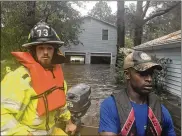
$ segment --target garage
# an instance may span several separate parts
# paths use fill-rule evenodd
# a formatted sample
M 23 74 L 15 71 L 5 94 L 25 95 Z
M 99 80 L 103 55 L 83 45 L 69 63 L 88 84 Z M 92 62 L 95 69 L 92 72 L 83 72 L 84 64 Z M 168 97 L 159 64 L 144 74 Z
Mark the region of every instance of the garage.
M 90 60 L 90 64 L 111 64 L 111 53 L 91 53 Z
M 81 52 L 65 52 L 66 62 L 64 63 L 78 64 L 85 64 L 85 53 Z

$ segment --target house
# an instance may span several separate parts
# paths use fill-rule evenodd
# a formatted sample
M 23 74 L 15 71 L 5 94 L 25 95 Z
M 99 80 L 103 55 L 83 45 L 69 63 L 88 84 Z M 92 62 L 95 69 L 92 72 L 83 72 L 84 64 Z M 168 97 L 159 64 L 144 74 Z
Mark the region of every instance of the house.
M 84 30 L 79 35 L 79 39 L 83 44 L 76 45 L 72 45 L 69 47 L 61 47 L 62 53 L 66 56 L 69 61 L 74 61 L 80 62 L 78 61 L 83 61 L 84 64 L 99 64 L 103 63 L 110 64 L 115 64 L 117 51 L 116 45 L 117 43 L 117 29 L 115 25 L 109 23 L 93 17 L 89 16 L 86 16 L 82 18 L 83 23 L 82 23 L 80 28 Z
M 159 38 L 153 40 L 142 44 L 134 47 L 134 49 L 141 50 L 142 50 L 148 53 L 153 56 L 156 55 L 157 58 L 164 58 L 168 60 L 166 65 L 167 67 L 167 75 L 164 82 L 165 82 L 165 86 L 166 90 L 173 94 L 178 96 L 181 97 L 181 30 L 174 32 Z

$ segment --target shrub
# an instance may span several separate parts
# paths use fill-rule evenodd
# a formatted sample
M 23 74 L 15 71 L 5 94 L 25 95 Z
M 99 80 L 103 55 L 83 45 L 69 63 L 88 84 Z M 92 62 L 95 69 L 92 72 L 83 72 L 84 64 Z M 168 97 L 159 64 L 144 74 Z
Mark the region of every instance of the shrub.
M 124 70 L 123 70 L 124 56 L 125 56 L 123 52 L 121 53 L 119 53 L 118 56 L 118 64 L 117 64 L 115 69 L 116 71 L 116 77 L 115 75 L 116 84 L 123 84 L 124 82 Z
M 154 71 L 153 80 L 154 91 L 158 94 L 161 94 L 163 90 L 164 91 L 166 89 L 165 86 L 165 81 L 167 74 L 167 65 L 169 62 L 170 64 L 172 60 L 168 58 L 157 58 L 156 56 L 152 56 L 153 60 L 157 63 L 161 65 L 163 69 L 160 71 L 156 70 Z

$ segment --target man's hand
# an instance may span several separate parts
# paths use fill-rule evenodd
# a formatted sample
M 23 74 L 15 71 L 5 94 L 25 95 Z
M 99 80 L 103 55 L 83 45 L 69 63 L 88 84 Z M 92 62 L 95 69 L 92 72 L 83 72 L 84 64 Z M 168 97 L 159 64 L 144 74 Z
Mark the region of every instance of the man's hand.
M 71 135 L 74 135 L 76 131 L 77 127 L 76 125 L 71 122 L 71 120 L 70 120 L 66 123 L 66 127 L 65 131 L 66 133 L 71 132 Z

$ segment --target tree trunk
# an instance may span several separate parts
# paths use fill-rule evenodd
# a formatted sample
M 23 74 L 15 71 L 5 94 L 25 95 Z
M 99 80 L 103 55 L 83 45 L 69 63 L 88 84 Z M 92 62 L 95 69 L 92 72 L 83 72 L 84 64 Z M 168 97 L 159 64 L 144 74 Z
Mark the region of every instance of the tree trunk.
M 30 33 L 31 28 L 32 29 L 36 22 L 35 21 L 35 15 L 36 1 L 27 1 L 25 2 L 26 6 L 26 15 L 28 16 L 22 19 L 26 27 L 25 26 L 25 31 L 22 31 L 21 37 L 26 35 L 29 36 L 26 34 Z M 24 47 L 23 49 L 21 45 L 19 45 L 19 49 L 20 51 L 24 51 Z
M 27 1 L 27 23 L 29 31 L 33 26 L 34 26 L 36 22 L 35 21 L 35 13 L 36 5 L 36 1 Z
M 124 15 L 125 11 L 124 6 L 124 1 L 117 1 L 117 10 L 118 8 L 117 13 L 117 46 L 116 44 L 117 48 L 117 52 L 116 63 L 117 66 L 118 60 L 119 48 L 122 47 L 124 47 L 125 41 L 125 28 Z
M 143 25 L 142 23 L 139 27 L 139 25 L 135 26 L 134 35 L 134 46 L 140 45 L 142 43 L 143 29 Z
M 1 7 L 1 0 L 0 2 L 0 11 L 1 15 L 0 18 L 1 26 L 0 24 L 0 29 L 1 31 L 2 23 L 2 19 L 1 21 L 2 17 L 1 19 L 2 14 Z M 0 35 L 1 37 L 1 33 L 0 31 Z
M 1 0 L 0 3 L 0 14 L 1 12 L 0 20 L 1 24 L 0 25 L 0 31 L 1 29 L 0 34 L 0 36 L 2 39 L 1 34 L 2 28 L 1 30 L 2 26 L 2 15 L 1 4 Z M 1 47 L 1 49 L 2 49 L 2 48 Z
M 117 43 L 119 47 L 124 47 L 125 41 L 125 37 L 124 39 L 125 35 L 125 29 L 124 14 L 125 10 L 124 9 L 124 1 L 118 1 L 117 4 L 118 8 L 117 15 Z
M 153 15 L 149 17 L 144 19 L 146 13 L 149 7 L 150 2 L 147 2 L 145 9 L 143 11 L 143 1 L 137 1 L 137 5 L 135 17 L 134 22 L 134 46 L 140 45 L 142 43 L 143 29 L 144 24 L 150 20 L 158 16 L 160 16 L 167 13 L 176 7 L 180 4 L 182 3 L 180 2 L 176 2 L 175 4 L 164 10 L 159 11 L 155 14 L 153 14 Z
M 143 21 L 143 19 L 142 14 L 143 16 L 143 11 L 142 4 L 143 6 L 143 1 L 138 1 L 137 3 L 137 7 L 135 16 L 134 29 L 134 46 L 136 46 L 140 44 L 141 44 L 142 40 L 143 30 L 143 24 L 144 26 Z

